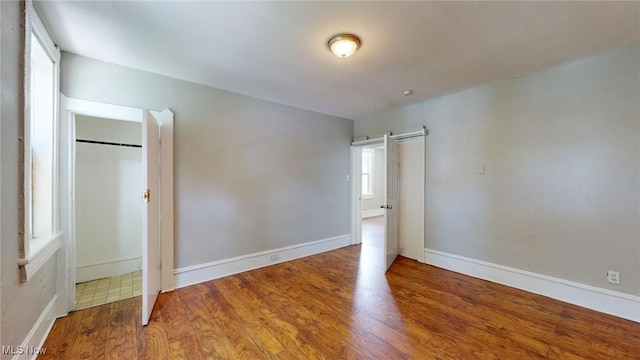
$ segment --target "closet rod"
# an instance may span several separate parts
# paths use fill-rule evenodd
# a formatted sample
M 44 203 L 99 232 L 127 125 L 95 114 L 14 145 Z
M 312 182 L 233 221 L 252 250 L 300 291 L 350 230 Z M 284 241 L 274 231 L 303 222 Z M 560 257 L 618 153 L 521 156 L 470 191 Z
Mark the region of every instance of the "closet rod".
M 117 143 L 111 142 L 98 141 L 81 139 L 76 139 L 76 142 L 86 143 L 95 144 L 105 145 L 118 146 L 127 147 L 142 148 L 142 145 L 132 144 Z

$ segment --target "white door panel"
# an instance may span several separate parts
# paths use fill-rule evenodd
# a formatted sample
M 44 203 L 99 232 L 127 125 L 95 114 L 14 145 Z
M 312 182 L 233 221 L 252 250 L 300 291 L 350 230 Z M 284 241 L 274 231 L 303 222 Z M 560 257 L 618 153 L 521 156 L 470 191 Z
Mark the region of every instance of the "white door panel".
M 142 212 L 143 230 L 143 238 L 142 265 L 143 269 L 142 294 L 142 324 L 147 325 L 160 290 L 160 224 L 159 213 L 160 209 L 159 160 L 159 126 L 157 118 L 150 111 L 144 110 L 142 129 L 142 160 L 143 164 L 142 179 L 142 185 L 143 193 L 146 193 Z
M 388 134 L 384 136 L 385 153 L 385 174 L 386 178 L 385 191 L 385 234 L 384 238 L 385 246 L 385 262 L 386 270 L 388 270 L 397 257 L 399 252 L 399 158 L 398 142 L 390 138 Z

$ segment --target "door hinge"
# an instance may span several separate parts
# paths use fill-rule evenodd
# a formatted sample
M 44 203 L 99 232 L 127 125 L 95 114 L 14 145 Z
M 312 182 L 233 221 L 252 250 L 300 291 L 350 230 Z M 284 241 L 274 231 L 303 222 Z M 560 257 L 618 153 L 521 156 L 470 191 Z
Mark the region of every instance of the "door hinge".
M 150 190 L 148 189 L 144 189 L 143 192 L 142 199 L 144 203 L 148 203 L 150 199 Z

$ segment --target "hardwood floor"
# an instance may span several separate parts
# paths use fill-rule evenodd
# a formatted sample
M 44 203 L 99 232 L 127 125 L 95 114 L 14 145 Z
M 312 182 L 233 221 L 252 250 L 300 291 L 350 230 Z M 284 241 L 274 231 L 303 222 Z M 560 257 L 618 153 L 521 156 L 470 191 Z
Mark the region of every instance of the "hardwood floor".
M 372 247 L 357 245 L 208 282 L 160 295 L 148 327 L 140 327 L 140 297 L 75 312 L 57 321 L 44 345 L 48 352 L 39 359 L 414 359 L 640 359 L 640 324 L 599 313 L 508 287 L 472 278 L 400 257 L 385 276 L 382 272 L 381 257 L 371 256 Z
M 362 242 L 364 246 L 369 246 L 380 249 L 381 252 L 384 247 L 384 237 L 385 229 L 384 216 L 376 216 L 362 219 Z M 385 254 L 380 254 L 381 258 Z

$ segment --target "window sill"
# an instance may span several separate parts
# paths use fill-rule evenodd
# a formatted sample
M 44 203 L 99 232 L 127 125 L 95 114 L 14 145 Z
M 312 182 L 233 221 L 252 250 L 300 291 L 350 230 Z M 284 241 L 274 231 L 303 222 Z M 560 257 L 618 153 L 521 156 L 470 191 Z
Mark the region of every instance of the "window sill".
M 21 278 L 21 282 L 28 282 L 33 276 L 57 251 L 60 247 L 62 233 L 58 233 L 50 237 L 35 240 L 31 240 L 29 253 L 26 258 L 19 259 L 19 263 Z

